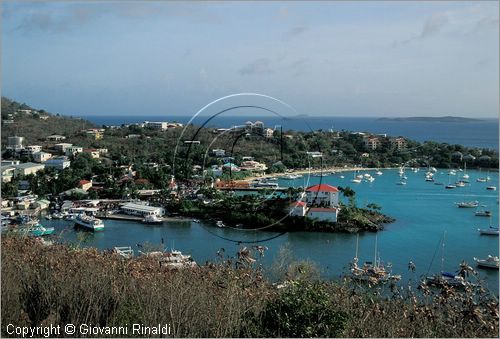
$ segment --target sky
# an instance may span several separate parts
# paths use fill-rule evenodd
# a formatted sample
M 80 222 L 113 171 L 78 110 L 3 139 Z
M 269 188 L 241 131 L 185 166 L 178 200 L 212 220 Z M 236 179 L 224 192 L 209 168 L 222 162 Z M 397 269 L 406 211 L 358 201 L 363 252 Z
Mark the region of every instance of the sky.
M 416 2 L 404 1 L 237 2 L 74 1 L 36 2 L 3 0 L 2 5 L 1 95 L 51 112 L 69 115 L 191 115 L 210 102 L 226 95 L 243 92 L 261 93 L 284 101 L 301 114 L 339 116 L 454 116 L 499 118 L 499 6 L 497 1 Z M 246 98 L 240 98 L 238 104 L 247 104 Z

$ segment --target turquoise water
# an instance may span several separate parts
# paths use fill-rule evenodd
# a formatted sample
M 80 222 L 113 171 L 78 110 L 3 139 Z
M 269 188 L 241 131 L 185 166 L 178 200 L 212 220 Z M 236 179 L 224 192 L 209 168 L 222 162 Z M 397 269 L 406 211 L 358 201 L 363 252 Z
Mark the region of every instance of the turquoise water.
M 376 236 L 379 256 L 383 261 L 393 263 L 393 273 L 403 275 L 403 280 L 417 280 L 422 274 L 438 272 L 441 268 L 441 249 L 438 245 L 445 231 L 444 271 L 455 271 L 462 259 L 474 266 L 473 258 L 499 254 L 499 237 L 478 235 L 477 228 L 487 228 L 490 222 L 489 218 L 474 216 L 475 209 L 456 208 L 455 202 L 477 200 L 493 212 L 492 224 L 498 226 L 498 192 L 486 190 L 489 185 L 498 186 L 498 173 L 490 173 L 491 181 L 487 183 L 476 183 L 476 178 L 485 176 L 485 172 L 469 171 L 471 185 L 450 190 L 424 180 L 425 170 L 415 173 L 407 171 L 407 186 L 395 185 L 399 180 L 398 170 L 384 170 L 382 176 L 376 176 L 374 171 L 368 171 L 377 179 L 372 183 L 351 184 L 352 171 L 323 178 L 310 176 L 308 186 L 321 182 L 339 186 L 350 186 L 356 191 L 357 203 L 362 206 L 372 202 L 382 206 L 383 212 L 396 218 L 396 222 L 386 226 L 385 230 L 377 233 L 364 233 L 359 236 L 359 261 L 373 260 Z M 44 220 L 44 224 L 56 227 L 63 240 L 104 249 L 120 246 L 131 246 L 137 249 L 136 244 L 150 243 L 159 244 L 163 241 L 166 245 L 191 254 L 199 264 L 215 260 L 217 251 L 224 247 L 226 254 L 234 255 L 239 247 L 245 245 L 222 239 L 226 238 L 238 241 L 256 241 L 280 235 L 272 232 L 220 229 L 210 224 L 202 225 L 192 222 L 170 222 L 160 226 L 149 226 L 134 222 L 105 220 L 105 232 L 93 234 L 89 232 L 85 241 L 78 237 L 70 222 Z M 270 248 L 261 260 L 265 266 L 272 263 L 280 247 L 288 243 L 296 259 L 308 259 L 316 263 L 326 278 L 338 278 L 355 254 L 356 234 L 340 234 L 295 232 L 282 235 L 260 244 Z M 498 292 L 499 271 L 477 269 L 493 291 Z M 305 179 L 301 178 L 294 181 L 280 180 L 280 185 L 303 186 Z M 447 171 L 438 171 L 435 175 L 436 181 L 448 183 Z M 415 273 L 408 272 L 407 265 L 411 259 L 418 267 Z M 464 174 L 457 171 L 457 176 L 450 176 L 452 183 Z M 435 259 L 431 261 L 436 251 Z

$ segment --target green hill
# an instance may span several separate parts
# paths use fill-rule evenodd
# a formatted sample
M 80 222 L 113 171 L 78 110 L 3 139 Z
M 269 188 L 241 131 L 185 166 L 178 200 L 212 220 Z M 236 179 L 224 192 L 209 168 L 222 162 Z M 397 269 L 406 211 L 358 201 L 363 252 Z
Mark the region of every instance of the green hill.
M 1 97 L 1 104 L 2 130 L 1 137 L 2 145 L 6 145 L 8 137 L 16 135 L 25 137 L 25 144 L 33 144 L 45 140 L 47 136 L 54 134 L 65 135 L 63 136 L 70 137 L 76 134 L 83 129 L 95 127 L 95 125 L 86 120 L 49 113 L 42 109 L 35 109 L 24 103 L 20 103 L 4 97 Z

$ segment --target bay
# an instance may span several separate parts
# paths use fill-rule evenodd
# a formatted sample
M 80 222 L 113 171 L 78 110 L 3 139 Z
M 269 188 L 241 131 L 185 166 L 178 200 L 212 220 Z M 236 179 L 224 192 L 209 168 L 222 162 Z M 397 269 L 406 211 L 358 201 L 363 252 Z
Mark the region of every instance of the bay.
M 415 281 L 426 275 L 441 271 L 441 248 L 438 244 L 446 231 L 443 270 L 454 272 L 463 259 L 476 269 L 485 280 L 491 290 L 498 294 L 499 270 L 477 269 L 473 259 L 499 254 L 498 237 L 480 235 L 476 229 L 489 227 L 490 222 L 498 226 L 498 192 L 486 190 L 486 186 L 498 186 L 498 173 L 490 173 L 491 181 L 487 183 L 476 182 L 477 178 L 486 176 L 485 172 L 469 170 L 471 185 L 450 190 L 424 180 L 425 169 L 416 173 L 407 171 L 408 182 L 406 186 L 395 185 L 399 180 L 398 170 L 383 170 L 383 175 L 377 177 L 374 171 L 367 171 L 377 179 L 373 183 L 351 184 L 352 172 L 339 173 L 325 177 L 313 177 L 279 181 L 280 186 L 309 186 L 320 182 L 338 186 L 351 186 L 356 192 L 357 205 L 364 206 L 372 202 L 382 206 L 382 212 L 394 217 L 397 221 L 387 225 L 383 231 L 376 233 L 361 233 L 359 237 L 359 261 L 373 260 L 376 236 L 378 244 L 378 254 L 383 261 L 393 263 L 393 274 L 402 274 L 402 282 Z M 241 246 L 253 246 L 251 242 L 268 247 L 264 257 L 258 260 L 268 269 L 282 246 L 288 245 L 296 259 L 312 261 L 319 267 L 324 278 L 337 279 L 344 273 L 355 254 L 356 234 L 297 232 L 281 234 L 263 231 L 246 231 L 229 228 L 217 228 L 213 223 L 177 222 L 168 222 L 161 226 L 150 226 L 134 222 L 110 220 L 105 220 L 105 231 L 101 233 L 82 233 L 74 231 L 72 223 L 60 220 L 42 220 L 44 225 L 55 226 L 61 241 L 86 246 L 109 249 L 115 246 L 131 246 L 137 250 L 137 244 L 162 244 L 191 254 L 200 265 L 217 259 L 216 253 L 223 248 L 225 254 L 234 256 Z M 474 216 L 475 209 L 458 208 L 455 203 L 476 200 L 493 212 L 493 219 Z M 438 170 L 435 176 L 436 180 L 446 183 L 457 181 L 463 173 L 458 171 L 456 176 L 449 176 L 445 170 Z M 414 262 L 417 268 L 415 272 L 409 272 L 407 266 L 410 260 Z

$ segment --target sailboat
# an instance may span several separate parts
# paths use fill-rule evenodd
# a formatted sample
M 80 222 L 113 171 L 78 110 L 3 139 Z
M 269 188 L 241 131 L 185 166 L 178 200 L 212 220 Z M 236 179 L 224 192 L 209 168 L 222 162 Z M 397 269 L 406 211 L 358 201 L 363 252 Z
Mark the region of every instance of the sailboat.
M 424 278 L 423 283 L 437 287 L 445 287 L 445 286 L 458 288 L 462 288 L 472 284 L 465 280 L 464 276 L 457 275 L 454 273 L 446 272 L 442 269 L 444 269 L 444 259 L 445 241 L 446 231 L 445 231 L 441 240 L 440 243 L 442 245 L 441 266 L 441 272 Z M 461 266 L 466 264 L 462 262 Z M 429 268 L 430 269 L 432 262 Z
M 361 183 L 361 179 L 364 177 L 362 175 L 360 179 L 358 175 L 357 177 L 356 174 L 358 172 L 354 171 L 353 174 L 353 179 L 350 181 L 353 183 Z
M 445 186 L 446 189 L 453 189 L 457 187 L 456 185 L 450 183 L 450 175 L 448 178 L 448 185 Z
M 482 209 L 480 209 L 478 208 L 475 213 L 475 216 L 487 217 L 491 217 L 492 216 L 492 212 L 491 211 L 486 209 L 487 206 L 485 205 L 481 205 Z
M 466 161 L 464 164 L 464 173 L 462 177 L 462 178 L 464 182 L 470 178 L 471 177 L 467 174 L 466 169 L 467 171 L 466 165 Z
M 378 237 L 376 234 L 375 241 L 374 262 L 366 261 L 361 268 L 358 265 L 358 259 L 359 237 L 358 233 L 356 241 L 356 253 L 352 263 L 351 264 L 351 278 L 356 280 L 369 282 L 373 284 L 377 284 L 381 282 L 386 282 L 392 280 L 400 280 L 402 276 L 398 275 L 391 275 L 390 269 L 392 265 L 388 264 L 386 268 L 377 255 L 377 241 Z
M 484 229 L 478 229 L 478 232 L 482 235 L 488 235 L 499 236 L 499 227 L 497 226 L 492 226 L 492 218 L 490 214 L 489 227 L 490 228 Z

